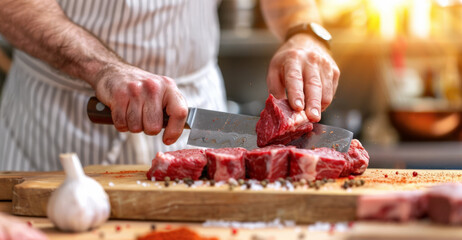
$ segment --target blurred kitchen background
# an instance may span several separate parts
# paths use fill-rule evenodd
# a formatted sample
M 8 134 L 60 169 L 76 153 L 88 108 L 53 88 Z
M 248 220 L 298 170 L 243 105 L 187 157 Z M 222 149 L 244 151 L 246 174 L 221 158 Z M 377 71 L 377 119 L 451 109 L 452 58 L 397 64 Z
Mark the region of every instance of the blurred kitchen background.
M 462 0 L 317 0 L 325 26 L 333 35 L 332 52 L 341 72 L 340 83 L 333 104 L 322 114 L 322 123 L 333 125 L 349 129 L 363 142 L 371 156 L 371 167 L 446 168 L 462 168 Z M 266 71 L 272 55 L 280 43 L 267 29 L 261 14 L 258 0 L 222 0 L 219 15 L 222 29 L 219 62 L 225 81 L 231 111 L 254 115 L 259 115 L 267 96 Z
M 371 156 L 370 167 L 445 168 L 462 169 L 462 0 L 317 0 L 323 19 L 323 25 L 333 34 L 332 53 L 341 71 L 340 83 L 333 104 L 322 114 L 322 123 L 338 126 L 353 131 L 356 137 L 362 141 Z M 221 37 L 219 63 L 225 80 L 230 112 L 258 115 L 263 108 L 268 95 L 266 85 L 266 71 L 272 55 L 281 43 L 268 31 L 261 14 L 258 0 L 222 0 L 219 10 Z M 4 54 L 0 53 L 0 85 L 3 81 L 8 64 L 6 57 L 11 57 L 11 47 L 0 39 Z

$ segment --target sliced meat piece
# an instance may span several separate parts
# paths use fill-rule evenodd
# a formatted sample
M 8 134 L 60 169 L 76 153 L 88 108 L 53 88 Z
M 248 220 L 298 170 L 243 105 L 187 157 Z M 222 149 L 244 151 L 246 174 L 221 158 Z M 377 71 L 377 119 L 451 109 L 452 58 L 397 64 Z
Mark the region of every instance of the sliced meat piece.
M 163 181 L 166 176 L 170 177 L 172 179 L 178 178 L 179 179 L 190 178 L 196 181 L 200 177 L 203 170 L 207 163 L 207 159 L 205 155 L 205 150 L 201 149 L 186 149 L 182 150 L 168 152 L 158 152 L 156 156 L 152 161 L 152 166 L 147 173 L 147 177 L 150 181 L 154 176 L 156 180 Z
M 345 167 L 340 176 L 343 177 L 349 176 L 350 174 L 359 175 L 363 173 L 364 173 L 368 166 L 370 157 L 368 153 L 357 139 L 353 139 L 350 145 L 350 147 L 347 153 L 345 153 L 345 158 L 347 162 L 347 163 Z
M 427 203 L 424 191 L 411 191 L 409 192 L 402 192 L 372 195 L 366 195 L 358 197 L 357 208 L 357 218 L 361 220 L 368 220 L 397 221 L 402 222 L 423 217 L 427 211 Z
M 214 179 L 216 181 L 226 181 L 232 178 L 237 179 L 241 179 L 245 178 L 245 168 L 244 155 L 247 150 L 243 148 L 222 148 L 220 149 L 207 149 L 206 153 L 208 164 L 208 174 L 210 179 Z
M 262 148 L 259 148 L 249 151 L 245 154 L 245 158 L 246 170 L 249 178 L 253 179 L 262 180 L 267 179 L 271 181 L 275 181 L 279 178 L 285 178 L 288 176 L 289 164 L 289 160 L 290 150 L 296 148 L 292 146 L 277 145 L 273 145 Z
M 300 137 L 306 133 L 312 131 L 313 127 L 312 123 L 308 119 L 304 111 L 296 112 L 290 107 L 287 99 L 283 99 L 279 100 L 270 95 L 266 102 L 265 109 L 261 112 L 259 121 L 258 121 L 256 126 L 257 138 L 257 146 L 262 147 L 272 144 L 281 144 L 285 145 L 291 142 L 291 141 Z
M 449 184 L 444 184 L 432 187 L 428 192 L 427 196 L 428 200 L 428 214 L 432 221 L 445 224 L 462 224 L 462 184 L 451 183 Z
M 290 166 L 290 171 L 289 175 L 295 180 L 299 180 L 304 179 L 309 181 L 317 179 L 330 178 L 338 178 L 342 172 L 346 164 L 345 156 L 341 153 L 333 149 L 327 148 L 319 148 L 314 150 L 300 149 L 291 149 Z

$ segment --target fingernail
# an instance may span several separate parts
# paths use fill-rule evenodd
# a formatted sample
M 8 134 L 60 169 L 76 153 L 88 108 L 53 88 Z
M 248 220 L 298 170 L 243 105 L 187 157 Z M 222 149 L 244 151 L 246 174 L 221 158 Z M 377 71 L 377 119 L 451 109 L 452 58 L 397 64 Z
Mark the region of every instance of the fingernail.
M 300 107 L 298 108 L 303 108 L 302 101 L 299 99 L 298 98 L 295 102 L 295 106 Z
M 315 116 L 319 116 L 319 112 L 316 108 L 312 108 L 311 111 L 311 113 Z

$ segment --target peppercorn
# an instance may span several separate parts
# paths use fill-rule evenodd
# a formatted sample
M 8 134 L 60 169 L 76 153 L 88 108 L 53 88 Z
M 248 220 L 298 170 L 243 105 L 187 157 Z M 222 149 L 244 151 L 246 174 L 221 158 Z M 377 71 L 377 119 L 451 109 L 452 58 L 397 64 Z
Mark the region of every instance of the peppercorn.
M 345 190 L 349 188 L 349 185 L 347 181 L 344 181 L 343 185 L 342 186 L 343 190 L 344 188 Z
M 307 182 L 305 179 L 301 179 L 300 182 L 300 183 L 302 186 L 308 183 Z
M 289 177 L 286 178 L 286 182 L 287 181 L 292 183 L 293 182 L 293 178 L 289 176 Z
M 361 186 L 361 182 L 358 180 L 359 181 L 355 181 L 354 184 L 357 188 L 358 187 Z
M 211 179 L 213 180 L 210 180 L 209 184 L 210 182 L 210 186 L 215 186 L 215 180 Z
M 313 188 L 315 186 L 314 181 L 308 181 L 308 184 L 310 188 Z
M 315 189 L 318 190 L 322 185 L 322 181 L 317 180 L 315 183 Z
M 151 230 L 156 230 L 156 225 L 155 224 L 151 224 Z
M 177 182 L 177 185 L 180 181 L 179 178 L 175 178 L 174 180 L 176 184 Z
M 278 178 L 278 183 L 279 181 L 282 186 L 285 185 L 285 180 L 282 178 Z
M 169 181 L 164 181 L 164 185 L 165 187 L 169 187 L 170 183 Z
M 191 186 L 193 183 L 192 179 L 191 181 L 187 181 L 184 183 L 186 183 L 188 187 L 192 187 Z
M 293 182 L 292 184 L 294 188 L 297 188 L 298 187 L 300 183 L 298 182 Z
M 265 188 L 266 188 L 267 184 L 266 180 L 263 180 L 259 183 Z
M 330 183 L 334 183 L 336 181 L 333 179 L 328 179 L 329 184 Z
M 353 187 L 355 183 L 355 180 L 353 179 L 349 180 L 348 179 L 348 183 L 349 187 Z
M 245 184 L 247 189 L 250 189 L 251 187 L 251 185 L 249 181 L 246 181 Z
M 238 182 L 240 186 L 244 184 L 245 183 L 243 179 L 239 179 Z
M 170 181 L 170 177 L 166 176 L 164 179 L 164 181 Z
M 363 186 L 365 184 L 365 180 L 363 179 L 358 180 L 360 181 L 360 185 Z
M 322 181 L 323 183 L 327 183 L 327 178 L 323 178 Z

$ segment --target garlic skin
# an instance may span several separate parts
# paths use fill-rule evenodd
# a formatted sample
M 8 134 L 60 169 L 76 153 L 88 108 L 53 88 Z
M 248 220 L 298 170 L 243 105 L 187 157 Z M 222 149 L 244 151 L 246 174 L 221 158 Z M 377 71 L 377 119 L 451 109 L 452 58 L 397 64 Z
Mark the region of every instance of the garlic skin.
M 100 184 L 93 179 L 85 175 L 79 159 L 75 153 L 60 154 L 60 160 L 66 174 L 66 179 L 52 194 L 47 206 L 47 215 L 57 228 L 64 231 L 79 232 L 85 231 L 99 226 L 105 222 L 109 217 L 110 213 L 110 207 L 109 198 Z

